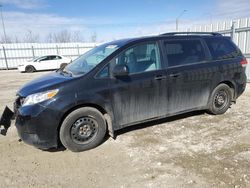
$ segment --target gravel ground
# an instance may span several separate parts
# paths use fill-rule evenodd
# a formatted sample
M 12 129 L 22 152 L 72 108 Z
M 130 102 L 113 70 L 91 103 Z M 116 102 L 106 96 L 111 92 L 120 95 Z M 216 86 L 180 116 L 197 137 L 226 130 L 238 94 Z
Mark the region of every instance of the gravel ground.
M 250 187 L 250 84 L 243 95 L 239 98 L 236 105 L 232 105 L 231 109 L 223 115 L 217 116 L 209 115 L 203 112 L 195 112 L 169 118 L 163 120 L 135 126 L 119 131 L 118 137 L 114 140 L 110 138 L 100 146 L 92 150 L 79 153 L 73 153 L 67 150 L 59 149 L 61 150 L 42 151 L 18 141 L 18 137 L 14 126 L 13 125 L 6 137 L 0 135 L 0 187 L 165 187 Z M 48 72 L 42 72 L 30 74 L 22 74 L 15 71 L 0 71 L 0 84 L 1 88 L 0 97 L 0 114 L 6 105 L 12 106 L 16 90 L 26 82 Z

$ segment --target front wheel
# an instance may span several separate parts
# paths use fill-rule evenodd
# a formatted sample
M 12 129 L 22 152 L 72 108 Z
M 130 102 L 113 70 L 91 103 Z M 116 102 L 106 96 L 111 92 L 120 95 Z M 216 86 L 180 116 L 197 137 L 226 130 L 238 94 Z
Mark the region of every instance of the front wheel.
M 36 72 L 34 71 L 36 70 L 33 66 L 30 65 L 26 66 L 25 71 L 25 72 L 30 73 Z
M 106 132 L 106 125 L 105 120 L 101 112 L 94 108 L 88 107 L 84 107 L 76 110 L 70 113 L 64 120 L 60 129 L 60 139 L 63 145 L 68 149 L 74 152 L 78 152 L 83 151 L 94 148 L 95 147 L 99 145 L 103 140 L 105 136 Z
M 219 114 L 223 114 L 227 111 L 231 104 L 232 100 L 232 90 L 228 85 L 224 84 L 221 84 L 217 86 L 213 91 L 210 98 L 208 107 L 208 111 L 213 114 L 217 115 Z

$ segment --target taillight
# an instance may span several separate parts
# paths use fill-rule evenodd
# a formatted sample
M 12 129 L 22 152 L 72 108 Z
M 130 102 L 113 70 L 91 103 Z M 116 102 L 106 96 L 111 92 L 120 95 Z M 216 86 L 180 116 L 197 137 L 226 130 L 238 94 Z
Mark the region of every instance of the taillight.
M 248 63 L 246 59 L 243 60 L 239 63 L 242 65 L 242 67 L 246 67 Z

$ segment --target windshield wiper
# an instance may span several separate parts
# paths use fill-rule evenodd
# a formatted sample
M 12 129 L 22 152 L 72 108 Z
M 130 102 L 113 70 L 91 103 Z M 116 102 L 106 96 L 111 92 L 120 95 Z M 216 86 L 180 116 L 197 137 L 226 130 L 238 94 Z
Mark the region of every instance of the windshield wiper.
M 69 75 L 71 78 L 73 75 L 73 73 L 69 71 L 67 71 L 63 69 L 58 69 L 57 72 L 59 72 L 64 75 Z

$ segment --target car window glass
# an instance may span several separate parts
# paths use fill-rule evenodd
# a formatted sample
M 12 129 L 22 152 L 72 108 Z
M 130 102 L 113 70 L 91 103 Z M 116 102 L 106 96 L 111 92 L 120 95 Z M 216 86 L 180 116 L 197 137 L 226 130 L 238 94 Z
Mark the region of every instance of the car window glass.
M 58 58 L 58 56 L 49 56 L 50 60 L 57 60 Z
M 174 66 L 185 65 L 200 62 L 205 60 L 205 55 L 202 44 L 201 43 L 199 40 L 171 40 L 169 41 L 165 41 L 164 43 L 168 60 L 168 66 Z
M 160 56 L 159 49 L 157 43 L 151 43 L 146 43 L 137 45 L 130 48 L 126 50 L 119 55 L 114 59 L 111 61 L 117 64 L 122 64 L 127 66 L 129 71 L 129 74 L 144 72 L 156 70 L 161 68 Z
M 42 57 L 39 59 L 37 60 L 40 61 L 46 61 L 50 60 L 50 56 L 46 56 Z
M 109 65 L 108 65 L 104 67 L 97 75 L 98 78 L 107 78 L 109 75 Z
M 86 60 L 90 65 L 94 65 L 97 63 L 95 62 L 100 62 L 106 58 L 107 56 L 113 52 L 113 48 L 110 48 L 108 47 L 102 50 L 103 51 L 99 51 L 94 55 L 96 56 L 91 56 L 87 58 L 86 59 Z
M 106 43 L 96 47 L 89 51 L 84 54 L 76 59 L 71 63 L 67 65 L 64 69 L 65 71 L 72 72 L 74 76 L 75 75 L 80 75 L 88 73 L 90 71 L 105 59 L 119 48 L 120 48 L 120 45 L 121 44 L 113 42 L 115 43 Z
M 206 38 L 205 40 L 207 44 L 211 54 L 214 60 L 218 60 L 232 58 L 237 57 L 242 55 L 239 49 L 234 45 L 233 44 L 229 39 L 223 38 Z

